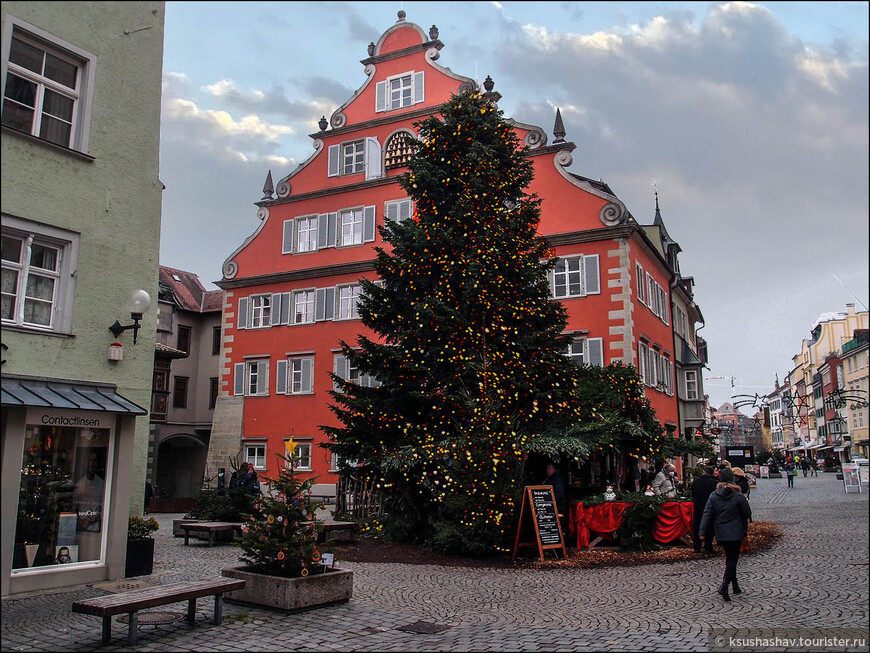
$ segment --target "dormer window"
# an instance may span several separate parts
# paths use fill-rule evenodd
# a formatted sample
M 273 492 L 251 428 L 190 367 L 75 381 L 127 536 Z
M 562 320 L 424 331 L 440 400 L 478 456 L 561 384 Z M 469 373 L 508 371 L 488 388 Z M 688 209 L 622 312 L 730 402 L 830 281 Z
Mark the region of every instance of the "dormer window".
M 384 81 L 376 83 L 376 112 L 390 111 L 411 106 L 424 101 L 424 73 L 410 71 L 388 78 Z

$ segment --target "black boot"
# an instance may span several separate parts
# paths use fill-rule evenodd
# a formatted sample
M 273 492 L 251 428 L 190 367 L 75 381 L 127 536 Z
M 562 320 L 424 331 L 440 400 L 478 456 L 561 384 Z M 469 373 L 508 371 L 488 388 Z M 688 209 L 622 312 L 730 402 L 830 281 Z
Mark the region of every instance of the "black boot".
M 732 591 L 735 595 L 738 594 L 742 593 L 742 591 L 739 586 L 737 581 L 736 578 L 732 580 L 731 585 Z
M 722 597 L 724 601 L 731 601 L 728 590 L 728 585 L 727 581 L 724 581 L 717 591 Z

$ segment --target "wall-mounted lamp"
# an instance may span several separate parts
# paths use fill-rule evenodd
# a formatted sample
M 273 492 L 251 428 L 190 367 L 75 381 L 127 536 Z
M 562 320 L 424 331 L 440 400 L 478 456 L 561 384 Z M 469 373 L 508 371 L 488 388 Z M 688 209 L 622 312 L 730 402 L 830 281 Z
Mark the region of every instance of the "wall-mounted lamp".
M 151 300 L 150 296 L 145 290 L 137 289 L 132 292 L 126 306 L 131 313 L 131 319 L 135 322 L 131 325 L 123 326 L 116 320 L 114 324 L 108 328 L 116 338 L 124 331 L 129 329 L 133 329 L 133 344 L 136 345 L 138 331 L 140 327 L 139 323 L 142 318 L 144 313 L 148 311 L 151 305 Z

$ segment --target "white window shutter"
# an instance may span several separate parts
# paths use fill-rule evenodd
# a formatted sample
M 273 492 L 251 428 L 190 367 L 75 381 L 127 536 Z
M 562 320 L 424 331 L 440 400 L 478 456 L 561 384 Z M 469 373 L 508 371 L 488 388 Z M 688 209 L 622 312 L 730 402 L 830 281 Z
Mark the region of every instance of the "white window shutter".
M 333 145 L 328 148 L 328 177 L 339 176 L 340 158 L 340 145 Z
M 285 325 L 289 324 L 291 304 L 291 292 L 286 292 L 281 294 L 282 298 L 281 303 L 281 310 L 278 316 L 279 322 L 281 325 Z M 273 315 L 275 314 L 273 309 Z
M 271 299 L 270 324 L 269 326 L 276 326 L 280 324 L 280 315 L 283 308 L 283 293 L 273 293 Z
M 236 396 L 244 395 L 245 375 L 245 363 L 238 363 L 234 365 L 234 390 L 233 394 Z
M 642 344 L 638 344 L 638 372 L 641 382 L 645 384 L 646 376 L 646 357 L 645 346 Z
M 302 385 L 301 392 L 313 392 L 313 370 L 314 358 L 303 358 L 301 362 L 302 364 Z
M 346 369 L 347 369 L 345 357 L 341 354 L 334 354 L 334 374 L 339 378 L 345 380 L 347 376 Z M 339 391 L 339 387 L 337 383 L 334 383 L 334 390 Z
M 584 260 L 585 288 L 586 294 L 600 294 L 599 259 L 599 255 L 592 255 L 588 256 L 584 256 Z
M 286 394 L 287 390 L 287 380 L 288 362 L 285 358 L 276 362 L 276 394 Z
M 337 239 L 337 230 L 338 212 L 333 212 L 328 214 L 327 215 L 327 234 L 326 247 L 335 247 Z
M 401 222 L 410 219 L 413 212 L 413 200 L 409 199 L 403 201 L 399 203 L 399 215 L 398 220 Z
M 285 220 L 283 224 L 283 235 L 282 254 L 288 254 L 293 252 L 294 248 L 294 230 L 295 220 Z
M 645 294 L 644 290 L 645 286 L 644 272 L 642 267 L 639 263 L 636 266 L 636 277 L 637 295 L 639 302 L 645 305 Z
M 423 102 L 425 98 L 424 91 L 424 71 L 414 73 L 413 80 L 413 88 L 414 104 Z
M 382 166 L 381 147 L 376 137 L 366 137 L 365 142 L 365 180 L 380 178 L 382 175 Z
M 268 390 L 268 372 L 269 364 L 267 360 L 263 360 L 256 363 L 258 367 L 257 386 L 257 394 L 267 394 Z
M 336 312 L 335 310 L 336 296 L 337 295 L 335 287 L 328 287 L 325 289 L 324 316 L 324 320 L 333 320 Z
M 363 230 L 364 242 L 373 242 L 375 239 L 376 206 L 365 206 L 364 211 Z
M 249 297 L 244 297 L 239 299 L 238 304 L 237 329 L 246 329 L 248 326 L 248 313 Z
M 326 288 L 317 288 L 315 292 L 315 321 L 321 321 L 325 320 L 325 310 L 326 292 Z
M 590 365 L 600 366 L 604 366 L 603 353 L 603 342 L 601 338 L 592 338 L 587 339 L 588 355 L 588 361 Z
M 386 110 L 386 97 L 387 85 L 386 81 L 376 83 L 376 112 L 382 112 Z
M 327 214 L 318 214 L 318 249 L 322 249 L 328 246 L 328 236 L 329 222 Z
M 390 201 L 385 203 L 385 221 L 389 221 L 398 222 L 400 219 L 399 215 L 400 213 L 400 202 L 394 201 Z

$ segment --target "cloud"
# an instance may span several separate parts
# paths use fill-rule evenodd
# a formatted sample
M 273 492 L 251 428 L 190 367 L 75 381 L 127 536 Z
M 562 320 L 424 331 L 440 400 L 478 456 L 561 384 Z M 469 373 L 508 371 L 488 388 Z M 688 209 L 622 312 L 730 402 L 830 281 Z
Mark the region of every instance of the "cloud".
M 312 129 L 320 115 L 332 112 L 336 106 L 334 102 L 318 98 L 310 101 L 290 100 L 282 87 L 276 86 L 266 91 L 254 88 L 246 93 L 241 92 L 232 80 L 223 79 L 213 84 L 203 87 L 204 91 L 227 106 L 245 111 L 255 112 L 262 115 L 279 116 L 290 120 L 310 123 Z M 312 81 L 314 88 L 318 88 L 318 81 L 322 77 Z M 336 85 L 329 90 L 335 91 L 335 87 L 341 85 Z

